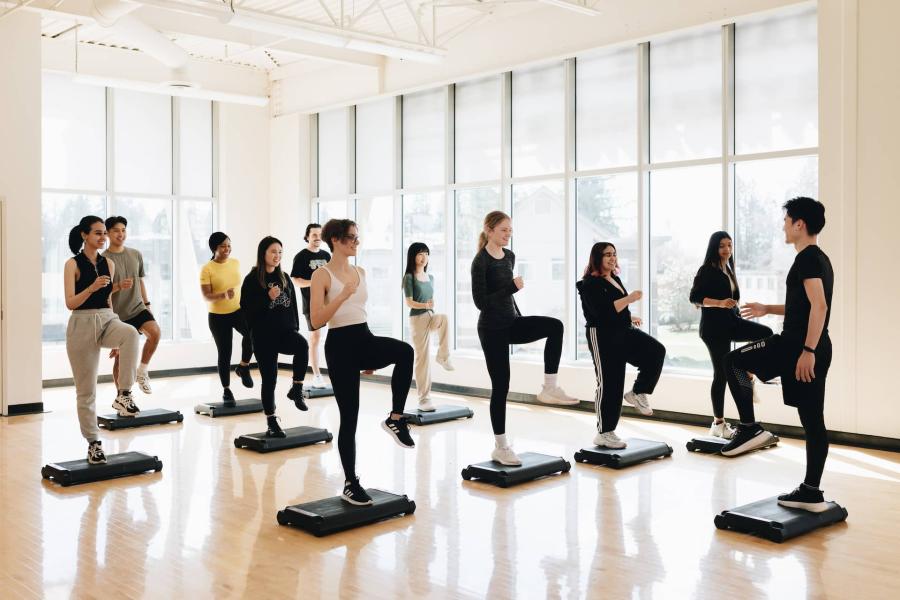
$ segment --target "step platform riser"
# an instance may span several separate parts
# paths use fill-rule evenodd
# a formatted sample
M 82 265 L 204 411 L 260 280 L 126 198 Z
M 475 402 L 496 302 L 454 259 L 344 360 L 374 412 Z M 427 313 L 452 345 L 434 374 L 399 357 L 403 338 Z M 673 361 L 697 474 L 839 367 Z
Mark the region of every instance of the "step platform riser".
M 303 397 L 306 399 L 313 399 L 331 396 L 335 395 L 332 386 L 327 386 L 324 388 L 303 388 Z
M 236 401 L 235 405 L 227 407 L 221 402 L 207 403 L 197 404 L 194 409 L 195 413 L 208 416 L 213 418 L 218 417 L 232 416 L 262 412 L 263 408 L 261 400 L 257 399 L 242 399 Z
M 240 436 L 234 440 L 235 447 L 249 449 L 260 453 L 264 453 L 312 445 L 321 442 L 332 442 L 333 436 L 328 430 L 309 427 L 285 428 L 286 438 L 272 438 L 266 437 L 265 432 L 251 434 Z
M 686 447 L 688 451 L 697 452 L 707 454 L 721 454 L 721 449 L 730 441 L 724 439 L 711 436 L 702 436 L 693 439 L 686 443 Z M 780 440 L 776 435 L 770 443 L 754 450 L 750 452 L 771 448 L 777 445 Z
M 624 440 L 627 444 L 626 449 L 614 449 L 599 447 L 585 448 L 575 453 L 574 457 L 575 461 L 619 469 L 649 461 L 670 456 L 674 453 L 672 447 L 662 442 L 632 438 Z
M 750 534 L 775 542 L 780 543 L 820 528 L 847 520 L 848 514 L 846 509 L 834 502 L 829 502 L 829 507 L 825 512 L 815 513 L 800 509 L 785 508 L 779 505 L 776 496 L 739 507 L 724 511 L 715 517 L 714 523 L 717 528 Z
M 424 412 L 416 410 L 403 413 L 411 424 L 421 426 L 439 423 L 460 419 L 473 417 L 474 413 L 470 408 L 462 406 L 444 405 L 435 407 L 435 411 L 429 412 Z
M 140 474 L 149 471 L 160 471 L 164 464 L 156 457 L 136 452 L 107 455 L 107 463 L 96 465 L 89 464 L 86 459 L 46 464 L 41 471 L 42 477 L 66 487 L 73 485 L 106 480 Z
M 552 475 L 559 473 L 567 473 L 571 468 L 571 464 L 561 457 L 545 455 L 537 453 L 523 453 L 518 456 L 522 462 L 522 466 L 507 466 L 493 461 L 489 461 L 470 465 L 462 470 L 462 478 L 466 481 L 474 479 L 485 483 L 489 483 L 504 488 Z
M 301 504 L 289 506 L 277 513 L 277 520 L 280 525 L 296 527 L 319 537 L 371 524 L 402 515 L 412 515 L 416 508 L 415 502 L 404 495 L 398 495 L 376 489 L 366 489 L 367 493 L 373 498 L 373 504 L 368 506 L 355 506 L 345 502 L 339 496 Z
M 105 428 L 110 431 L 120 429 L 140 427 L 149 425 L 164 424 L 175 422 L 181 423 L 184 417 L 180 411 L 174 411 L 163 409 L 148 409 L 150 410 L 142 411 L 133 417 L 119 417 L 116 413 L 99 416 L 97 418 L 99 426 Z

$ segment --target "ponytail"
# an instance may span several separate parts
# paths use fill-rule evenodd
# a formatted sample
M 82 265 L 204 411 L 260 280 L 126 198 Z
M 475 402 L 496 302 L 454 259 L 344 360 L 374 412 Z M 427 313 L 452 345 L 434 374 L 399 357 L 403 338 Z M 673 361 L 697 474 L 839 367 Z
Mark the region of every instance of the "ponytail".
M 93 215 L 89 215 L 82 218 L 78 224 L 70 230 L 68 244 L 73 255 L 77 255 L 82 249 L 84 242 L 82 235 L 88 235 L 93 225 L 98 222 L 103 223 L 103 219 Z
M 485 230 L 493 229 L 505 220 L 510 220 L 510 217 L 502 211 L 497 210 L 489 213 L 484 217 L 483 228 L 478 239 L 478 250 L 479 252 L 486 247 L 488 240 L 487 234 Z

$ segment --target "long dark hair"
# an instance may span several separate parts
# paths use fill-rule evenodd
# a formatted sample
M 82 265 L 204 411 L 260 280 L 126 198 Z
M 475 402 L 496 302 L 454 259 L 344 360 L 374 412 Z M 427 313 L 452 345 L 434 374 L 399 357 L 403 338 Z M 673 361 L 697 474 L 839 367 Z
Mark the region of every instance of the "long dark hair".
M 716 231 L 710 237 L 703 264 L 717 269 L 721 269 L 721 259 L 719 255 L 719 245 L 723 239 L 733 240 L 727 231 Z M 737 291 L 738 287 L 734 259 L 734 252 L 728 259 L 727 266 L 736 289 Z
M 70 230 L 69 237 L 69 247 L 73 255 L 77 255 L 82 249 L 84 242 L 81 234 L 88 235 L 91 231 L 92 225 L 98 222 L 103 223 L 103 219 L 94 215 L 89 215 L 82 218 L 77 225 Z
M 255 266 L 257 278 L 262 288 L 266 289 L 266 269 L 265 256 L 266 252 L 271 245 L 277 244 L 283 247 L 282 241 L 272 236 L 265 236 L 259 243 L 257 251 L 257 261 Z M 275 267 L 273 273 L 280 279 L 282 291 L 287 287 L 286 279 L 279 265 Z
M 230 238 L 224 232 L 218 231 L 211 234 L 208 240 L 208 244 L 212 254 L 211 261 L 215 258 L 217 247 Z
M 583 280 L 590 276 L 595 272 L 600 272 L 604 253 L 606 249 L 610 247 L 616 250 L 616 247 L 610 242 L 600 241 L 602 242 L 596 242 L 592 247 L 589 256 L 589 260 L 583 274 Z
M 419 253 L 424 252 L 430 255 L 430 251 L 427 245 L 422 242 L 413 242 L 409 247 L 407 253 L 407 259 L 406 263 L 405 274 L 413 275 L 414 277 L 416 270 L 416 258 Z M 427 272 L 428 265 L 426 264 L 424 269 Z

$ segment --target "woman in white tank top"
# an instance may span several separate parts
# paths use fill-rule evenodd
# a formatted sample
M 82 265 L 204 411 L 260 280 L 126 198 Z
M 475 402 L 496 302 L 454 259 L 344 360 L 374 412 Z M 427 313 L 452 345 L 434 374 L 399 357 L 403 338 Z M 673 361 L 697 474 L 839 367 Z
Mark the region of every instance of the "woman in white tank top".
M 413 350 L 410 345 L 392 338 L 375 336 L 368 328 L 366 307 L 367 295 L 365 271 L 351 264 L 349 259 L 356 256 L 360 241 L 356 224 L 348 219 L 332 219 L 323 226 L 322 236 L 333 253 L 328 263 L 314 272 L 311 280 L 310 319 L 315 328 L 328 324 L 329 329 L 324 348 L 326 361 L 340 414 L 338 447 L 345 476 L 342 500 L 355 505 L 372 505 L 372 499 L 360 483 L 355 468 L 356 455 L 355 440 L 359 409 L 360 373 L 394 365 L 391 381 L 392 395 L 392 411 L 381 425 L 402 448 L 412 449 L 415 444 L 410 435 L 406 419 L 403 415 L 413 373 Z

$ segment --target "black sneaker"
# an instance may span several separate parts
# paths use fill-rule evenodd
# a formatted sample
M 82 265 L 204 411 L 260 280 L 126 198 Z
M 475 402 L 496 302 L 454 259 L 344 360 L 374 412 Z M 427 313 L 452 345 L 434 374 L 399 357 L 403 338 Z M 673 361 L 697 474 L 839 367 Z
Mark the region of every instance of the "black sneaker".
M 778 496 L 778 504 L 785 507 L 805 510 L 815 513 L 820 513 L 826 511 L 830 506 L 828 502 L 824 501 L 823 491 L 814 489 L 802 484 L 790 493 Z
M 407 420 L 404 416 L 399 419 L 393 419 L 389 416 L 381 425 L 384 430 L 390 434 L 401 447 L 408 449 L 414 448 L 415 444 L 410 434 Z
M 350 504 L 359 506 L 372 505 L 373 501 L 364 488 L 360 485 L 358 477 L 351 481 L 346 481 L 341 496 L 342 500 Z
M 773 439 L 774 435 L 763 429 L 758 423 L 748 424 L 739 423 L 733 437 L 721 450 L 721 455 L 732 457 L 769 445 Z
M 100 440 L 96 440 L 89 443 L 87 454 L 87 462 L 90 464 L 104 464 L 108 461 L 102 448 Z
M 232 407 L 236 406 L 235 398 L 230 388 L 224 388 L 222 397 L 223 407 Z
M 303 387 L 302 383 L 293 383 L 293 384 L 287 395 L 288 398 L 294 401 L 296 407 L 302 411 L 307 411 L 308 407 L 305 402 L 303 395 Z
M 135 417 L 140 411 L 134 402 L 130 391 L 120 390 L 112 405 L 115 411 L 116 410 L 119 417 Z
M 249 366 L 238 365 L 235 369 L 235 373 L 239 376 L 243 385 L 248 388 L 252 388 L 254 385 L 253 380 L 250 375 L 250 370 Z
M 267 417 L 267 421 L 268 427 L 266 433 L 266 437 L 275 438 L 285 438 L 286 434 L 281 427 L 276 416 L 272 415 Z

